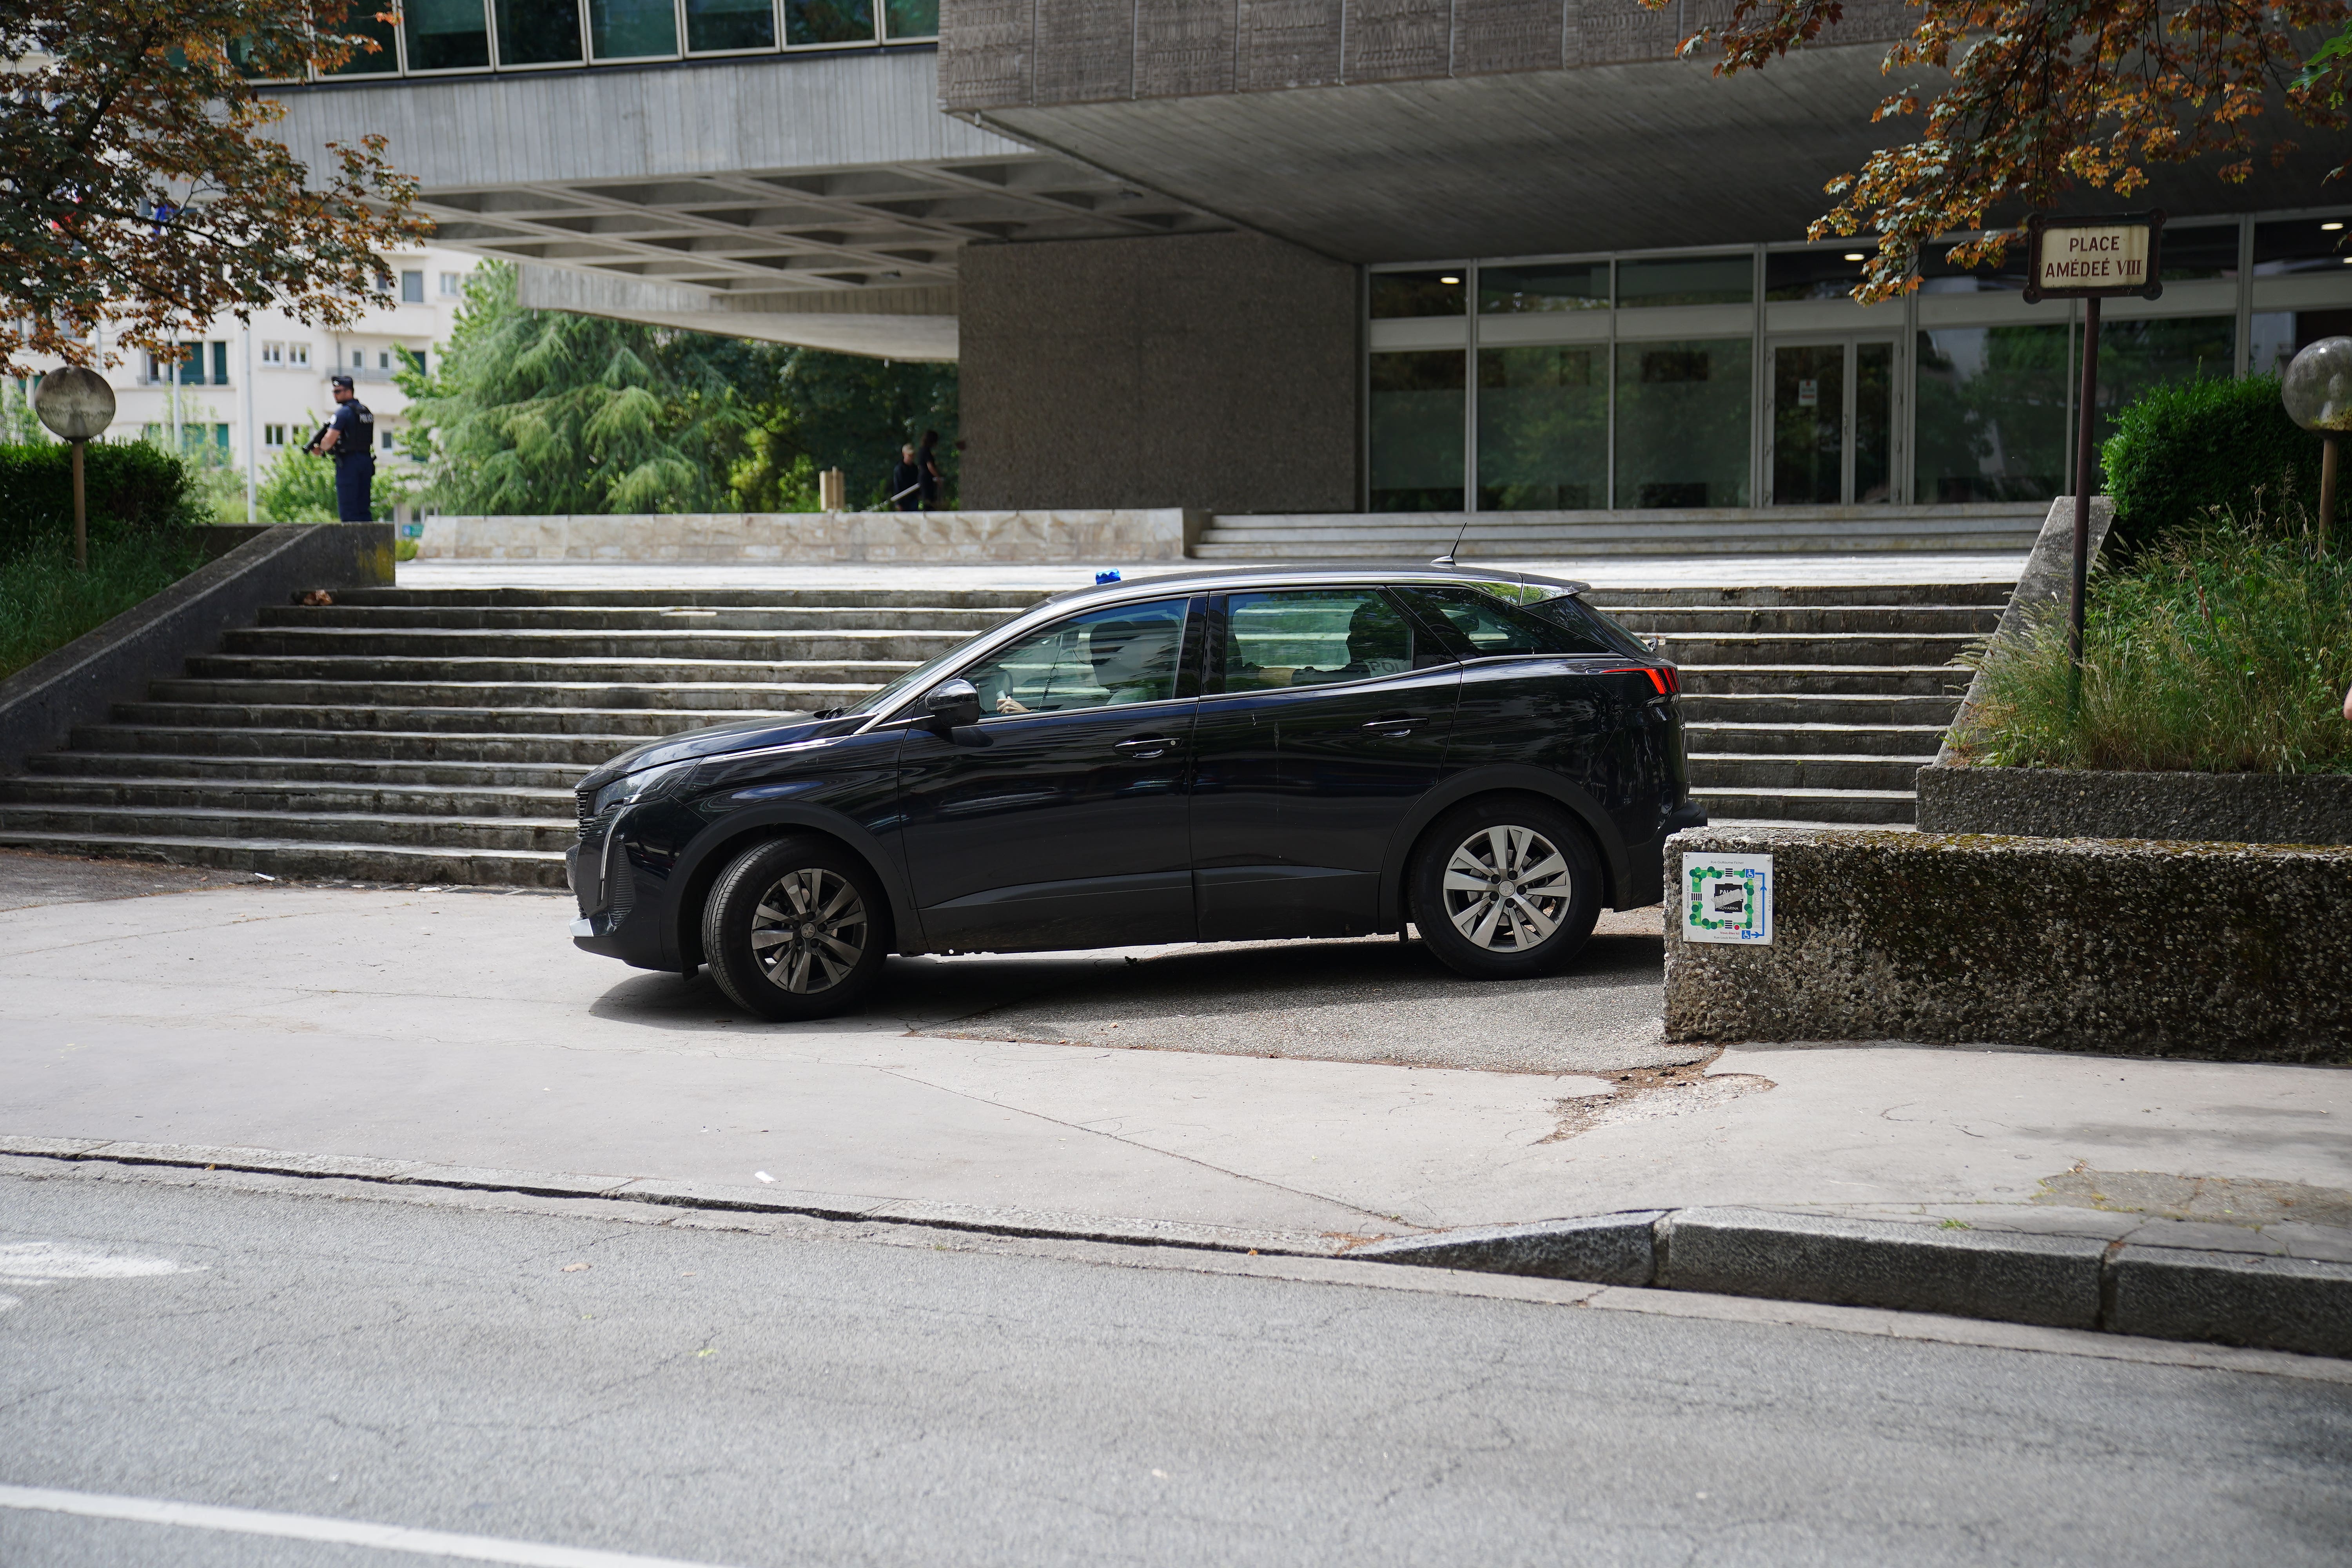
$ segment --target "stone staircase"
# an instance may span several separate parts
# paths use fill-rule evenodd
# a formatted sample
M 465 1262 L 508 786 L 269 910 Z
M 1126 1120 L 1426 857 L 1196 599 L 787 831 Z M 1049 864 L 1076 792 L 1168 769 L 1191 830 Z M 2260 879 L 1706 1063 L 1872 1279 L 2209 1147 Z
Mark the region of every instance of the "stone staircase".
M 1501 561 L 1569 563 L 1597 558 L 2004 551 L 2021 556 L 2032 548 L 2048 509 L 2047 502 L 1920 507 L 1860 506 L 1534 512 L 1221 515 L 1213 519 L 1189 554 L 1204 561 L 1428 561 L 1452 549 L 1464 563 Z
M 1715 820 L 1863 825 L 1907 824 L 1915 818 L 1914 773 L 1933 758 L 1965 692 L 1969 673 L 1949 662 L 1971 642 L 1990 635 L 2016 584 L 2002 581 L 1925 586 L 1598 590 L 1592 598 L 1627 627 L 1656 642 L 1681 667 L 1690 773 L 1695 793 Z
M 389 589 L 344 591 L 333 606 L 268 608 L 255 628 L 229 632 L 219 653 L 190 659 L 185 677 L 154 681 L 145 700 L 117 704 L 110 722 L 76 729 L 68 750 L 30 757 L 26 776 L 0 780 L 0 845 L 257 870 L 279 876 L 401 882 L 564 886 L 563 853 L 577 831 L 572 785 L 593 766 L 645 739 L 748 716 L 803 711 L 844 702 L 1025 607 L 1036 595 L 1020 591 Z

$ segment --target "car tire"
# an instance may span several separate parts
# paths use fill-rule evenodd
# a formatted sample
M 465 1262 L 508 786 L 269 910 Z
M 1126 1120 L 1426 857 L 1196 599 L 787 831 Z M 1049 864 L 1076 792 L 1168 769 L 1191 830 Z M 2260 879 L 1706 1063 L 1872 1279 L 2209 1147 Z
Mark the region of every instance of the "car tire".
M 718 877 L 703 907 L 703 951 L 715 981 L 731 1000 L 755 1014 L 782 1022 L 832 1016 L 857 1005 L 877 984 L 890 944 L 889 910 L 880 881 L 861 858 L 831 840 L 799 834 L 762 843 L 742 852 Z
M 1444 816 L 1423 834 L 1409 872 L 1410 907 L 1424 945 L 1449 968 L 1477 979 L 1525 978 L 1556 973 L 1583 948 L 1599 916 L 1601 888 L 1599 865 L 1587 830 L 1567 811 L 1534 797 L 1507 796 L 1466 803 Z

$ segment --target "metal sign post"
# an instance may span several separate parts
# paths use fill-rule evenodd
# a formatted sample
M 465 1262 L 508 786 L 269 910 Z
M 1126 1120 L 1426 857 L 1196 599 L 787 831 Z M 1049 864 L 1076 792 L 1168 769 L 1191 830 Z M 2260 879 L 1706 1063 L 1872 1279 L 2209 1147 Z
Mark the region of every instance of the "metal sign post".
M 2084 349 L 2074 491 L 2074 508 L 2069 630 L 2069 712 L 2078 707 L 2083 654 L 2091 490 L 2094 478 L 2097 355 L 2102 299 L 2132 295 L 2153 300 L 2161 295 L 2160 237 L 2166 214 L 2156 208 L 2145 214 L 2078 217 L 2035 215 L 2028 219 L 2030 260 L 2024 300 L 2034 304 L 2046 298 L 2085 300 Z

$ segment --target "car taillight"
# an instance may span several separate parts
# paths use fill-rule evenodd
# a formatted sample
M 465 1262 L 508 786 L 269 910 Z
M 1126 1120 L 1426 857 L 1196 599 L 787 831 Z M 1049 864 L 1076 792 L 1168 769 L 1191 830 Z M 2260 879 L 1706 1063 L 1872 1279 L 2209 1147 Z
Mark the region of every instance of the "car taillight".
M 1657 695 L 1664 696 L 1678 694 L 1681 689 L 1678 673 L 1673 667 L 1639 666 L 1635 667 L 1620 667 L 1603 672 L 1639 674 L 1648 679 Z

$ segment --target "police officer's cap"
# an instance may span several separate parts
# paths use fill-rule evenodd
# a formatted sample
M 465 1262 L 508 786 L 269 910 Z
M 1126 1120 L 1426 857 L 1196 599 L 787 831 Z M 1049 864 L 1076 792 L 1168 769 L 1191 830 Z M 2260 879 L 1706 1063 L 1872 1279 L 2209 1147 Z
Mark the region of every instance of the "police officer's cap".
M 330 377 L 331 385 L 346 389 L 353 388 L 353 378 L 347 374 L 338 374 Z

